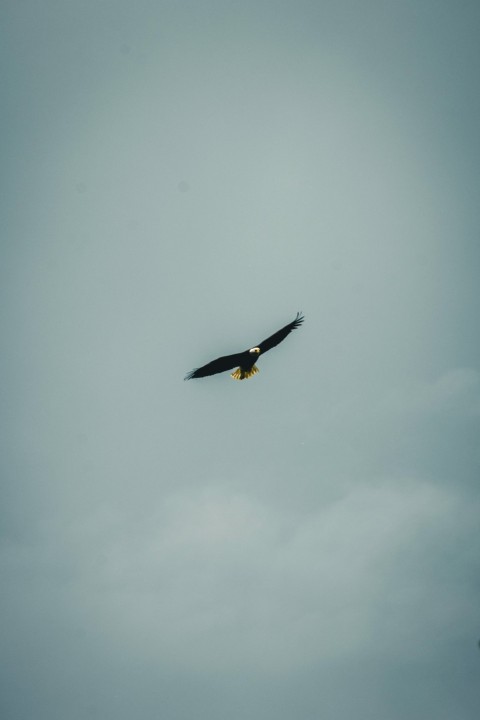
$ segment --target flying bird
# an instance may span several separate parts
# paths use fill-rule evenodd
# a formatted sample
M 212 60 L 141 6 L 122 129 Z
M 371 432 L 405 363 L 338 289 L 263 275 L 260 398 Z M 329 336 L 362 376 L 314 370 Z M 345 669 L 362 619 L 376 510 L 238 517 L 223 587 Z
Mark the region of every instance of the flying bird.
M 242 352 L 220 357 L 201 367 L 193 370 L 185 376 L 185 380 L 204 377 L 224 372 L 233 368 L 237 368 L 230 376 L 237 380 L 243 380 L 251 377 L 260 371 L 255 364 L 259 356 L 276 346 L 287 337 L 290 332 L 298 327 L 302 324 L 304 317 L 301 313 L 297 313 L 295 320 L 285 326 L 256 346 Z

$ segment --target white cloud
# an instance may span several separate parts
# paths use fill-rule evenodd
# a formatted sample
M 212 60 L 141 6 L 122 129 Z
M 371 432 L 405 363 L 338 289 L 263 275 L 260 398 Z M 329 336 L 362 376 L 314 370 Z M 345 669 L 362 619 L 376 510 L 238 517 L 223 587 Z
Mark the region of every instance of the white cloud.
M 396 389 L 384 398 L 382 405 L 386 412 L 416 414 L 461 413 L 467 415 L 478 414 L 480 407 L 480 374 L 475 369 L 459 367 L 451 369 L 436 379 Z
M 425 586 L 421 546 L 422 538 L 435 537 L 442 548 L 442 529 L 450 526 L 462 507 L 457 499 L 430 484 L 407 481 L 352 488 L 341 500 L 320 508 L 301 521 L 287 510 L 274 512 L 251 496 L 229 496 L 217 486 L 190 496 L 171 496 L 162 513 L 150 517 L 145 528 L 135 527 L 132 536 L 103 537 L 100 525 L 94 541 L 104 560 L 95 566 L 85 565 L 77 581 L 83 604 L 86 595 L 94 619 L 109 633 L 121 638 L 134 653 L 145 651 L 159 659 L 173 658 L 174 663 L 192 669 L 246 668 L 252 661 L 265 671 L 288 670 L 322 660 L 363 655 L 392 644 L 398 653 L 419 653 L 414 634 L 432 635 L 447 618 L 440 612 L 434 581 Z M 457 602 L 449 596 L 449 620 L 458 611 Z M 410 627 L 410 639 L 405 640 L 404 627 Z M 391 626 L 389 612 L 396 622 Z

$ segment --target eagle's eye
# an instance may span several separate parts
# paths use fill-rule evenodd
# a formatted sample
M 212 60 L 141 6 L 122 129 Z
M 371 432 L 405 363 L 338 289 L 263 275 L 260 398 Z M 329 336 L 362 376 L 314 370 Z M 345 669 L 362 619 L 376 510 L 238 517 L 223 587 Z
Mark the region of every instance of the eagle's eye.
M 254 353 L 259 354 L 260 352 L 260 348 L 258 347 L 256 347 L 249 350 L 250 353 Z

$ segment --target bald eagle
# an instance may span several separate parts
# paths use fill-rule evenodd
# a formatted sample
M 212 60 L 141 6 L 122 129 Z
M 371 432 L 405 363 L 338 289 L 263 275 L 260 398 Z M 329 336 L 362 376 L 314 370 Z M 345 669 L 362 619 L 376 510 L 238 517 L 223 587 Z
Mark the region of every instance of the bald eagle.
M 293 330 L 297 328 L 302 324 L 304 317 L 301 313 L 297 313 L 296 318 L 291 322 L 263 341 L 256 346 L 242 352 L 226 356 L 220 357 L 201 367 L 193 370 L 185 376 L 185 380 L 204 377 L 224 372 L 237 366 L 237 368 L 230 376 L 237 380 L 243 380 L 251 377 L 259 371 L 255 364 L 259 356 L 279 344 Z

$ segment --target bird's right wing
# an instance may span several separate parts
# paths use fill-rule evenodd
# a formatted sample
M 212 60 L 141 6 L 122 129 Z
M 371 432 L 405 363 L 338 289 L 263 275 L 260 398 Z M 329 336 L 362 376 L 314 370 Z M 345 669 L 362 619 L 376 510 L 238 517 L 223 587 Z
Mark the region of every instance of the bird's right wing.
M 300 327 L 304 320 L 304 316 L 298 312 L 295 319 L 258 345 L 262 354 L 266 352 L 274 347 L 284 340 L 291 331 Z
M 186 375 L 184 379 L 186 380 L 208 376 L 223 372 L 238 366 L 241 364 L 242 357 L 245 353 L 239 353 L 221 357 L 201 367 L 193 370 Z

